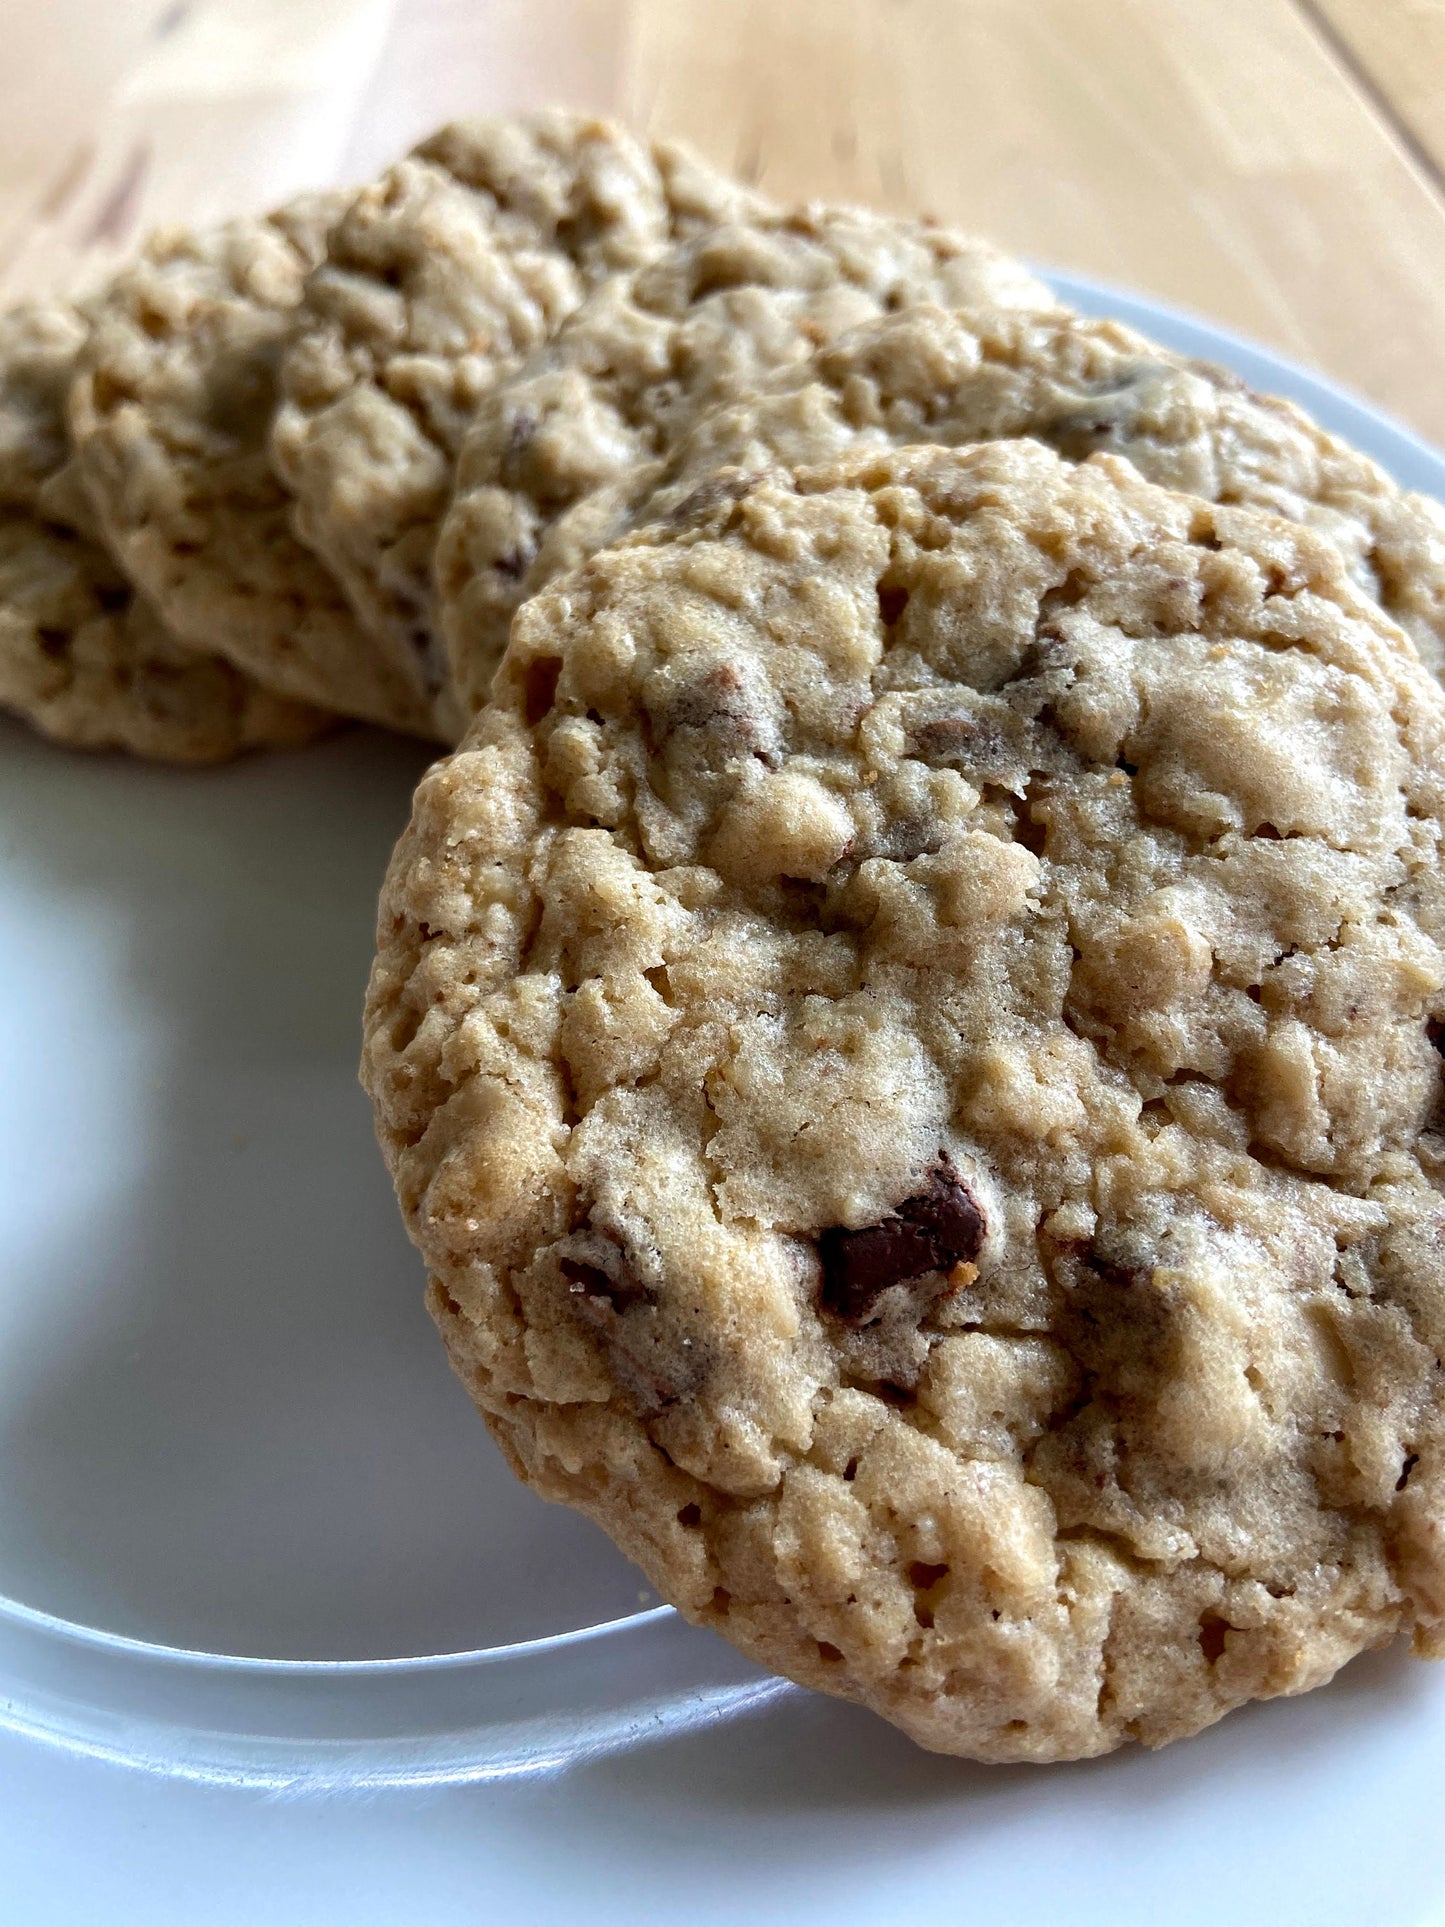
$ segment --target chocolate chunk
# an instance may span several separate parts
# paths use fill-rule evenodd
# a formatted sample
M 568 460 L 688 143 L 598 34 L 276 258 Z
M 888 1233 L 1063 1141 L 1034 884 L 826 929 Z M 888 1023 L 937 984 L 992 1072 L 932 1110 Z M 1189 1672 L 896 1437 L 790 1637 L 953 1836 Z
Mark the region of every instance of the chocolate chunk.
M 949 1267 L 956 1263 L 973 1261 L 983 1247 L 987 1224 L 982 1209 L 947 1158 L 943 1157 L 929 1174 L 929 1190 L 920 1198 L 908 1201 L 900 1210 L 931 1230 Z
M 569 1312 L 600 1346 L 614 1381 L 633 1409 L 644 1418 L 654 1416 L 694 1393 L 708 1371 L 707 1348 L 670 1318 L 651 1290 L 637 1277 L 624 1249 L 605 1236 L 584 1235 L 573 1242 L 586 1256 L 558 1255 L 558 1270 L 565 1283 Z
M 666 724 L 667 730 L 707 728 L 722 718 L 741 722 L 746 716 L 743 679 L 736 668 L 725 662 L 718 662 L 678 690 L 667 709 Z
M 950 1272 L 957 1264 L 971 1262 L 981 1250 L 987 1233 L 985 1214 L 946 1154 L 928 1172 L 924 1190 L 908 1199 L 878 1225 L 852 1230 L 834 1226 L 819 1238 L 823 1307 L 845 1323 L 862 1326 L 878 1315 L 880 1298 L 892 1287 L 920 1277 Z M 941 1295 L 949 1287 L 943 1282 L 928 1298 Z
M 997 763 L 1004 748 L 999 729 L 982 726 L 974 718 L 959 716 L 937 718 L 921 724 L 911 732 L 910 746 L 914 753 L 932 762 L 968 766 L 980 756 Z
M 740 754 L 750 754 L 771 765 L 775 763 L 782 745 L 777 723 L 767 705 L 734 665 L 718 660 L 693 671 L 668 694 L 652 721 L 662 741 L 674 747 L 673 752 L 695 758 L 708 768 L 719 765 Z
M 1139 420 L 1151 407 L 1157 410 L 1181 377 L 1177 371 L 1166 365 L 1142 360 L 1120 371 L 1112 380 L 1095 385 L 1058 409 L 1052 420 L 1045 424 L 1041 438 L 1070 459 L 1082 459 L 1097 448 L 1126 446 L 1137 431 Z

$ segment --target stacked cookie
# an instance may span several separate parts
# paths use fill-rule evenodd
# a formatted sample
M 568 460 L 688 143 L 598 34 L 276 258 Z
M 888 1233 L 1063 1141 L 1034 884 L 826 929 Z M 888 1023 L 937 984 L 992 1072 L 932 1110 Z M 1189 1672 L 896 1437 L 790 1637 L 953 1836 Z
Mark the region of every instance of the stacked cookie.
M 830 211 L 786 215 L 670 144 L 644 145 L 600 122 L 553 115 L 448 127 L 357 195 L 308 196 L 266 218 L 154 237 L 135 264 L 79 306 L 25 307 L 0 322 L 0 500 L 7 562 L 0 586 L 0 701 L 61 740 L 191 761 L 317 732 L 331 716 L 355 717 L 452 743 L 480 699 L 501 648 L 490 629 L 476 656 L 445 647 L 432 561 L 459 457 L 501 387 L 547 390 L 554 421 L 574 397 L 607 391 L 611 413 L 538 438 L 529 473 L 569 460 L 573 492 L 659 452 L 710 399 L 730 399 L 855 322 L 924 300 L 1051 305 L 1046 289 L 992 249 L 924 225 Z M 515 544 L 497 558 L 502 626 L 530 565 Z M 640 417 L 624 429 L 617 411 L 635 402 Z M 570 316 L 579 327 L 552 347 Z
M 166 237 L 84 309 L 12 316 L 0 352 L 3 699 L 64 739 L 191 757 L 302 737 L 347 714 L 461 744 L 425 777 L 383 890 L 363 1075 L 448 1352 L 521 1477 L 600 1521 L 670 1600 L 774 1669 L 876 1708 L 928 1746 L 984 1759 L 1057 1760 L 1191 1733 L 1246 1699 L 1309 1689 L 1360 1650 L 1408 1633 L 1421 1654 L 1445 1648 L 1445 1145 L 1438 1038 L 1445 1018 L 1445 515 L 1293 410 L 1111 324 L 1076 317 L 1015 263 L 941 228 L 845 209 L 779 210 L 686 157 L 593 123 L 553 118 L 448 129 L 349 202 L 318 200 L 206 237 Z

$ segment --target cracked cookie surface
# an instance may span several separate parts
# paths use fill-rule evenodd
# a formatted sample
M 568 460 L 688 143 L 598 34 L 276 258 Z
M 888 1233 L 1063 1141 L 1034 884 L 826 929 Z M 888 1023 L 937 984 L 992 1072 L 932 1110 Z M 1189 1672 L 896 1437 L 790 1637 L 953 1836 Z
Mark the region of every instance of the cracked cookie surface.
M 1150 481 L 1218 503 L 1252 505 L 1316 529 L 1339 548 L 1356 582 L 1409 634 L 1434 674 L 1445 677 L 1445 507 L 1401 488 L 1373 461 L 1323 429 L 1289 401 L 1254 392 L 1221 367 L 1180 357 L 1121 323 L 1066 313 L 967 313 L 922 309 L 866 324 L 699 419 L 663 466 L 618 492 L 591 532 L 595 542 L 614 540 L 631 525 L 666 514 L 723 466 L 759 468 L 830 461 L 852 447 L 1035 437 L 1071 460 L 1104 451 L 1124 456 Z
M 672 1602 L 778 1672 L 869 1705 L 932 1748 L 993 1760 L 1067 1758 L 1188 1735 L 1246 1699 L 1308 1690 L 1361 1650 L 1409 1633 L 1422 1654 L 1445 1644 L 1445 1277 L 1439 1028 L 1445 1009 L 1445 704 L 1326 541 L 1275 518 L 1160 491 L 1107 455 L 1075 467 L 1030 442 L 858 454 L 830 467 L 732 479 L 545 589 L 519 613 L 493 696 L 460 751 L 425 777 L 383 893 L 363 1073 L 448 1352 L 519 1473 L 599 1521 Z
M 87 331 L 81 316 L 67 305 L 32 303 L 0 315 L 0 703 L 58 742 L 77 748 L 118 748 L 158 760 L 192 763 L 217 762 L 251 747 L 299 745 L 322 733 L 335 719 L 269 692 L 227 662 L 181 644 L 143 599 L 137 598 L 97 536 L 71 457 L 64 410 L 66 392 Z
M 211 232 L 164 232 L 94 300 L 70 393 L 70 417 L 78 470 L 108 547 L 175 636 L 195 649 L 224 657 L 281 695 L 405 730 L 430 734 L 432 718 L 405 678 L 365 636 L 334 578 L 290 530 L 290 499 L 269 465 L 268 438 L 277 400 L 277 366 L 284 330 L 338 200 L 314 195 L 264 218 L 237 220 Z
M 761 199 L 670 143 L 644 144 L 610 123 L 561 112 L 527 117 L 461 122 L 443 129 L 356 197 L 329 236 L 325 258 L 310 277 L 284 361 L 285 400 L 272 436 L 275 462 L 296 496 L 295 526 L 343 583 L 368 631 L 408 669 L 421 699 L 436 705 L 443 735 L 459 726 L 435 632 L 431 583 L 432 551 L 465 427 L 495 381 L 520 357 L 544 342 L 598 280 L 639 266 L 679 236 L 762 207 Z
M 805 361 L 812 349 L 877 316 L 927 303 L 1048 310 L 1058 305 L 1044 284 L 987 243 L 933 225 L 850 208 L 819 207 L 714 223 L 677 244 L 630 277 L 614 277 L 589 297 L 542 349 L 484 398 L 461 446 L 453 495 L 436 549 L 436 584 L 452 679 L 468 711 L 483 702 L 516 609 L 545 583 L 615 536 L 693 420 L 718 405 L 752 393 L 778 370 Z

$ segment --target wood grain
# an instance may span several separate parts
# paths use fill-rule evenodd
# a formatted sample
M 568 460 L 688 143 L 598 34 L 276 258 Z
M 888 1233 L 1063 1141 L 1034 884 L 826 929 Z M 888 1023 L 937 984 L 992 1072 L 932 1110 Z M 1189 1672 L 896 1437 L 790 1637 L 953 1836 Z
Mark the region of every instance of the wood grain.
M 1302 9 L 1335 46 L 1343 62 L 1373 97 L 1383 117 L 1395 125 L 1445 194 L 1445 0 L 1299 0 Z
M 1445 149 L 1445 0 L 1018 0 L 126 0 L 0 0 L 0 287 L 12 292 L 91 279 L 153 223 L 259 206 L 303 185 L 365 177 L 444 117 L 557 102 L 622 114 L 646 130 L 682 135 L 782 197 L 849 197 L 896 209 L 923 209 L 983 231 L 1028 258 L 1161 296 L 1263 340 L 1331 374 L 1445 443 L 1445 385 L 1437 371 L 1445 324 L 1445 195 L 1436 161 Z
M 761 184 L 780 194 L 848 192 L 895 207 L 922 207 L 987 233 L 1032 259 L 1149 292 L 1211 316 L 1329 372 L 1445 440 L 1445 387 L 1436 374 L 1445 313 L 1445 202 L 1292 0 L 979 0 L 815 0 L 785 8 L 764 0 L 716 0 L 720 53 L 710 57 L 670 0 L 637 0 L 631 100 L 656 127 L 690 132 L 720 160 L 756 161 Z M 801 92 L 792 77 L 812 72 L 820 81 Z

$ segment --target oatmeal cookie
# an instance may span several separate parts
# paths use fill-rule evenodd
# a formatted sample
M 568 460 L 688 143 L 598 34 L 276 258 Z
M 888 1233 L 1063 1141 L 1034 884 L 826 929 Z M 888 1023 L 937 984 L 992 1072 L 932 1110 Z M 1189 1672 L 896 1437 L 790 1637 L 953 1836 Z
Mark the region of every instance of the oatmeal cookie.
M 609 123 L 561 113 L 463 123 L 445 128 L 356 197 L 330 235 L 324 260 L 311 275 L 284 361 L 285 401 L 273 429 L 274 462 L 296 496 L 295 527 L 342 581 L 370 635 L 441 713 L 444 730 L 455 726 L 443 654 L 436 642 L 430 582 L 432 552 L 458 446 L 472 414 L 502 372 L 548 337 L 598 280 L 643 263 L 675 237 L 761 207 L 759 199 L 669 143 L 648 147 Z
M 290 530 L 290 498 L 270 467 L 268 447 L 282 334 L 338 202 L 323 195 L 304 199 L 269 217 L 237 220 L 211 232 L 164 232 L 94 300 L 70 395 L 70 417 L 78 468 L 106 542 L 129 577 L 180 641 L 226 658 L 280 694 L 401 729 L 430 734 L 432 715 L 403 675 L 367 640 L 334 578 Z
M 1042 283 L 987 244 L 939 227 L 855 209 L 819 208 L 718 223 L 679 243 L 631 277 L 615 277 L 594 293 L 549 343 L 483 401 L 461 449 L 454 494 L 437 549 L 436 580 L 453 681 L 468 710 L 483 701 L 516 608 L 548 580 L 612 538 L 649 490 L 658 464 L 708 409 L 754 393 L 775 371 L 805 362 L 811 350 L 887 312 L 938 302 L 1048 310 L 1057 304 Z
M 324 713 L 276 695 L 217 657 L 183 646 L 131 588 L 98 540 L 70 455 L 63 402 L 87 330 L 78 312 L 64 305 L 36 303 L 0 315 L 0 703 L 58 742 L 76 747 L 121 749 L 160 760 L 192 763 L 217 762 L 249 747 L 295 745 L 311 740 L 332 722 Z
M 1425 1655 L 1445 1646 L 1445 1224 L 1439 1028 L 1445 1016 L 1445 699 L 1325 540 L 1278 518 L 1159 490 L 1111 455 L 1072 465 L 1034 441 L 860 453 L 824 468 L 732 478 L 548 587 L 519 613 L 494 692 L 461 750 L 424 779 L 383 895 L 363 1068 L 407 1223 L 431 1270 L 430 1303 L 454 1362 L 521 1475 L 599 1521 L 671 1601 L 769 1667 L 873 1707 L 929 1747 L 990 1760 L 1054 1760 L 1188 1735 L 1246 1699 L 1306 1691 L 1359 1651 L 1407 1633 Z
M 1316 424 L 1295 404 L 1255 392 L 1220 367 L 1178 356 L 1120 323 L 1057 312 L 948 313 L 922 308 L 861 327 L 701 418 L 659 469 L 638 473 L 594 517 L 593 544 L 614 539 L 631 524 L 667 514 L 724 465 L 752 468 L 824 462 L 855 446 L 947 445 L 1031 435 L 1076 461 L 1096 451 L 1124 455 L 1148 480 L 1210 501 L 1259 507 L 1322 531 L 1339 547 L 1355 579 L 1412 638 L 1432 672 L 1445 676 L 1445 509 L 1429 498 L 1402 490 L 1374 462 Z

